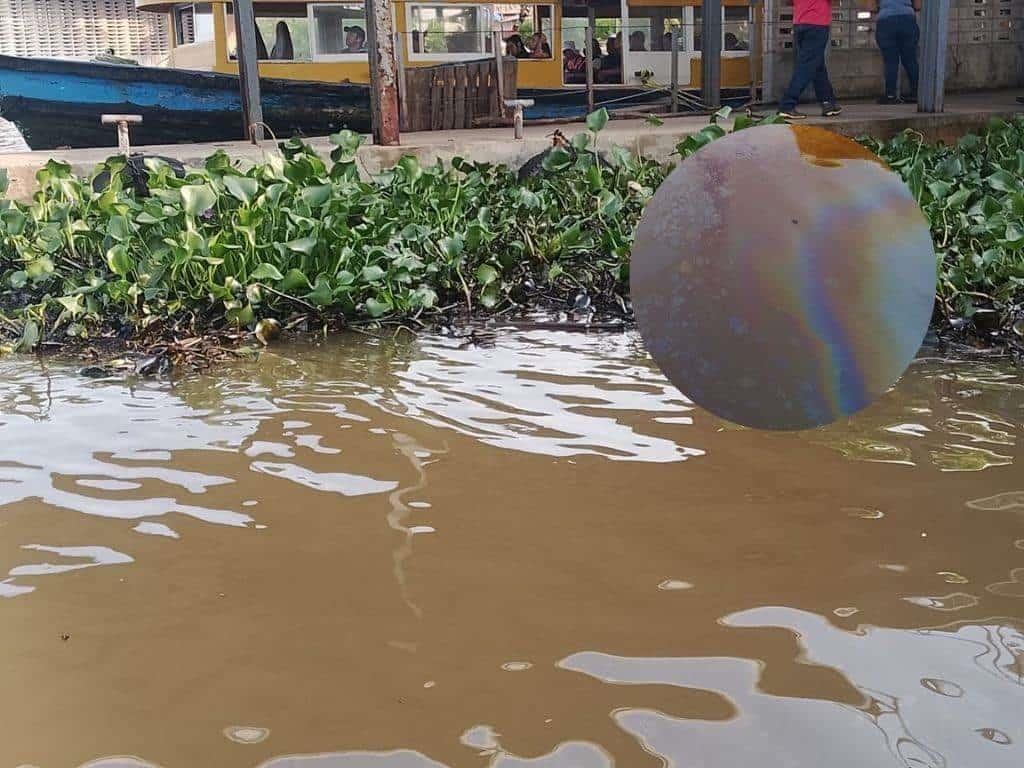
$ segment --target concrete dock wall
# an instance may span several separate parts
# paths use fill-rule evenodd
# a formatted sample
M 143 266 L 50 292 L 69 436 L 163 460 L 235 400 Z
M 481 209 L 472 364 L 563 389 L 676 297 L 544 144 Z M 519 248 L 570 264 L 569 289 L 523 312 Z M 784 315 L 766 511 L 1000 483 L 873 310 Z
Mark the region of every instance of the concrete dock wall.
M 912 104 L 883 108 L 871 103 L 850 103 L 839 119 L 811 119 L 806 122 L 821 125 L 846 136 L 870 135 L 884 140 L 909 127 L 921 133 L 929 141 L 953 142 L 966 133 L 979 131 L 993 118 L 1008 119 L 1021 112 L 1015 98 L 1022 91 L 1000 91 L 949 97 L 943 114 L 920 114 Z M 403 134 L 401 147 L 362 146 L 357 157 L 363 173 L 372 174 L 391 167 L 404 155 L 413 155 L 426 165 L 439 160 L 447 162 L 458 156 L 476 161 L 505 163 L 515 169 L 551 145 L 552 126 L 527 126 L 523 140 L 513 140 L 511 128 L 483 129 Z M 706 116 L 668 118 L 659 126 L 652 126 L 642 119 L 612 120 L 600 135 L 599 146 L 621 145 L 637 153 L 663 161 L 671 159 L 677 143 L 709 124 Z M 10 179 L 9 198 L 28 199 L 34 193 L 36 172 L 51 158 L 70 163 L 77 174 L 87 176 L 114 151 L 107 148 L 0 154 L 0 168 L 6 168 Z M 188 165 L 200 166 L 207 157 L 220 148 L 241 164 L 261 160 L 274 146 L 269 142 L 262 148 L 243 142 L 203 143 L 136 148 L 140 152 L 176 158 Z M 332 146 L 325 137 L 310 142 L 326 159 Z M 560 125 L 560 131 L 569 136 L 586 129 L 582 124 Z

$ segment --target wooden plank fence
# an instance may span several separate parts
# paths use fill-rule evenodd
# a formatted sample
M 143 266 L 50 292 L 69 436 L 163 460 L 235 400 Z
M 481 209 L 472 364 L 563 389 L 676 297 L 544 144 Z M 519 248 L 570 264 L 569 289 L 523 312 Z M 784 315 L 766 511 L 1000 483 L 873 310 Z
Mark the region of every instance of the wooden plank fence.
M 404 71 L 405 85 L 401 107 L 401 130 L 405 132 L 470 128 L 482 124 L 493 124 L 506 118 L 506 112 L 499 102 L 496 61 L 490 58 L 453 64 L 419 67 L 407 67 Z M 515 58 L 503 59 L 504 91 L 506 99 L 516 99 L 517 89 L 516 85 L 517 63 Z

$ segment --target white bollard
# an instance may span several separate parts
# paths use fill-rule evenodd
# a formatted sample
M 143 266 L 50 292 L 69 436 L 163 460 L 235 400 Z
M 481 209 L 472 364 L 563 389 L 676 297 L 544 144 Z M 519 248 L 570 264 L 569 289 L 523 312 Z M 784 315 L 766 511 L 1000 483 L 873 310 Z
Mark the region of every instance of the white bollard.
M 118 138 L 118 151 L 127 158 L 130 154 L 129 124 L 141 124 L 143 119 L 141 115 L 119 114 L 103 114 L 101 117 L 101 123 L 105 125 L 114 124 L 117 126 Z
M 523 111 L 525 107 L 533 106 L 535 102 L 531 99 L 515 99 L 503 101 L 505 106 L 514 110 L 513 116 L 514 126 L 514 138 L 518 140 L 523 138 Z

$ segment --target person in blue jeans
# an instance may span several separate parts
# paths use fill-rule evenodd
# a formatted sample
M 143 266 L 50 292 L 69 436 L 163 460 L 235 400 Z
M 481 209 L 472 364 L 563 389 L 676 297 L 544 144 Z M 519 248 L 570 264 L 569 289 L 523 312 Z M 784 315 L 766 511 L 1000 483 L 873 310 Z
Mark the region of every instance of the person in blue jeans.
M 795 59 L 793 72 L 788 88 L 779 103 L 778 115 L 790 120 L 802 119 L 806 116 L 795 109 L 805 88 L 813 83 L 816 98 L 822 104 L 822 116 L 837 116 L 842 110 L 837 103 L 826 65 L 825 57 L 829 42 L 832 17 L 830 0 L 794 0 L 794 18 L 793 35 Z
M 881 104 L 895 104 L 901 100 L 898 91 L 899 70 L 901 63 L 907 75 L 910 91 L 901 101 L 916 102 L 918 83 L 918 44 L 920 35 L 916 15 L 921 7 L 921 0 L 875 0 L 876 22 L 875 38 L 883 58 L 885 86 L 885 93 L 877 100 Z

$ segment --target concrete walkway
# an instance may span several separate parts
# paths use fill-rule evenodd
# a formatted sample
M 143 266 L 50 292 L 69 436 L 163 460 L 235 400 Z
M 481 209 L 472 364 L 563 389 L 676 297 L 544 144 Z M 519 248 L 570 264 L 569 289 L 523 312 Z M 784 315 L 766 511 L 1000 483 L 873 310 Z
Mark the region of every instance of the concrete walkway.
M 965 133 L 977 131 L 993 118 L 1008 118 L 1024 110 L 1015 100 L 1024 90 L 1008 90 L 948 96 L 944 114 L 918 114 L 915 105 L 880 106 L 873 103 L 851 102 L 844 105 L 844 112 L 839 118 L 809 118 L 805 123 L 821 125 L 847 136 L 869 135 L 885 139 L 909 127 L 921 132 L 930 141 L 940 140 L 950 143 Z M 500 162 L 517 167 L 552 144 L 549 135 L 557 128 L 569 136 L 584 129 L 581 123 L 557 126 L 527 125 L 523 141 L 513 140 L 511 128 L 501 128 L 409 133 L 402 136 L 402 147 L 389 148 L 366 145 L 360 149 L 359 160 L 364 170 L 371 174 L 395 164 L 403 155 L 412 154 L 425 163 L 461 156 L 476 161 Z M 661 126 L 650 126 L 642 119 L 611 120 L 600 136 L 601 145 L 618 144 L 660 160 L 668 159 L 678 142 L 708 124 L 707 116 L 666 118 Z M 51 158 L 69 162 L 78 174 L 88 175 L 94 167 L 116 151 L 110 148 L 0 154 L 0 168 L 7 168 L 10 179 L 9 197 L 26 200 L 33 193 L 35 172 Z M 268 141 L 262 148 L 240 141 L 214 143 L 168 145 L 133 148 L 139 151 L 177 158 L 189 165 L 198 165 L 215 150 L 222 149 L 235 159 L 246 161 L 260 160 L 274 145 Z M 331 147 L 326 137 L 312 139 L 310 143 L 326 157 Z M 811 105 L 805 111 L 814 115 Z

